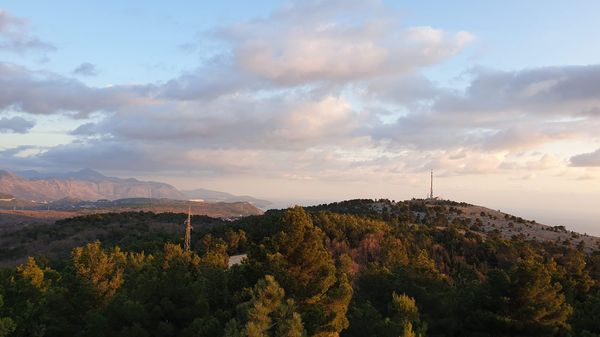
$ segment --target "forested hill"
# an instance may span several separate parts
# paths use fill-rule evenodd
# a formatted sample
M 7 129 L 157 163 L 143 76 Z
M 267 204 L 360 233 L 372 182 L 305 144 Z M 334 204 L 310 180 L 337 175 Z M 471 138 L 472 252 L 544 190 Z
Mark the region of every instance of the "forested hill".
M 499 234 L 507 239 L 516 236 L 531 240 L 544 241 L 552 241 L 566 245 L 575 245 L 588 252 L 600 248 L 600 237 L 590 235 L 573 231 L 562 225 L 549 226 L 538 222 L 532 219 L 525 219 L 521 217 L 480 206 L 448 200 L 428 199 L 416 199 L 396 202 L 385 199 L 376 200 L 366 199 L 357 199 L 322 205 L 307 208 L 312 211 L 326 210 L 339 213 L 361 215 L 385 220 L 394 219 L 409 223 L 422 224 L 441 228 L 451 226 L 458 228 L 469 229 L 484 237 L 490 234 Z
M 444 201 L 413 200 L 399 203 L 383 200 L 355 200 L 333 204 L 274 211 L 229 222 L 205 217 L 194 217 L 193 252 L 184 252 L 181 247 L 183 215 L 144 213 L 103 214 L 63 220 L 46 231 L 21 232 L 23 238 L 36 237 L 51 246 L 54 238 L 85 233 L 82 240 L 90 242 L 65 253 L 58 252 L 50 259 L 38 256 L 0 273 L 0 336 L 337 336 L 600 336 L 600 252 L 563 228 L 545 226 L 516 217 L 466 204 Z M 547 240 L 532 236 L 530 230 L 567 234 L 571 239 Z M 243 264 L 228 267 L 229 256 L 247 254 Z M 102 235 L 97 235 L 91 228 L 103 229 Z

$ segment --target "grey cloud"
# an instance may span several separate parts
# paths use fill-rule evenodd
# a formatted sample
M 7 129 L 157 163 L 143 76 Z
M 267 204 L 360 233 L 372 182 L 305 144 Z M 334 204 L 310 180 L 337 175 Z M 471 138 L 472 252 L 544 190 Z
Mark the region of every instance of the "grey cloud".
M 593 152 L 580 154 L 574 156 L 570 158 L 570 162 L 571 166 L 580 167 L 600 167 L 600 149 Z
M 93 77 L 91 76 L 95 76 L 99 73 L 98 72 L 95 65 L 91 63 L 87 62 L 84 62 L 74 69 L 73 72 L 74 75 L 84 76 Z
M 35 122 L 25 119 L 21 117 L 14 117 L 10 118 L 0 118 L 0 132 L 26 133 L 35 126 Z
M 93 167 L 99 169 L 118 169 L 141 170 L 145 167 L 151 167 L 158 164 L 137 144 L 127 144 L 119 142 L 114 142 L 110 140 L 95 140 L 90 142 L 78 142 L 54 147 L 43 153 L 39 156 L 39 160 L 55 166 L 57 162 L 66 167 Z
M 406 113 L 398 117 L 396 122 L 372 126 L 366 132 L 378 141 L 391 141 L 391 146 L 405 146 L 424 149 L 444 149 L 464 147 L 475 149 L 496 151 L 525 149 L 546 143 L 566 139 L 594 138 L 600 125 L 600 116 L 596 112 L 600 107 L 600 89 L 593 83 L 600 83 L 600 65 L 585 66 L 570 66 L 533 69 L 515 72 L 483 70 L 473 72 L 473 78 L 464 93 L 442 88 L 437 88 L 420 83 L 421 90 L 414 94 L 402 87 L 404 83 L 369 87 L 368 92 L 375 98 L 409 109 Z M 410 96 L 395 102 L 393 95 L 395 91 L 401 94 L 408 91 Z M 426 103 L 414 104 L 420 100 Z
M 35 147 L 25 145 L 21 145 L 16 147 L 5 149 L 0 150 L 0 161 L 4 168 L 9 168 L 12 170 L 21 170 L 37 168 L 42 166 L 36 166 L 35 160 L 30 157 L 25 157 L 19 156 L 19 153 L 29 150 L 35 149 Z
M 438 86 L 433 82 L 421 74 L 416 73 L 406 76 L 385 76 L 372 80 L 366 82 L 364 87 L 363 98 L 367 100 L 380 101 L 412 107 L 420 102 L 433 102 L 438 99 L 442 95 L 446 94 L 447 90 Z
M 10 15 L 8 12 L 0 9 L 0 50 L 21 53 L 32 50 L 50 51 L 56 49 L 53 45 L 40 39 L 29 32 L 28 29 L 26 20 L 21 18 Z
M 515 112 L 534 113 L 543 114 L 548 117 L 553 114 L 566 115 L 575 115 L 592 111 L 600 106 L 600 89 L 597 85 L 600 80 L 600 65 L 590 65 L 586 66 L 569 66 L 540 68 L 514 72 L 506 71 L 476 70 L 470 85 L 462 96 L 454 95 L 438 101 L 434 108 L 450 112 L 465 111 L 485 113 L 510 110 Z
M 145 93 L 150 87 L 119 86 L 103 88 L 95 88 L 89 87 L 79 81 L 54 74 L 40 71 L 31 71 L 22 67 L 5 63 L 0 63 L 0 85 L 3 89 L 0 93 L 0 109 L 10 108 L 33 114 L 45 114 L 68 113 L 77 117 L 84 117 L 93 112 L 105 110 L 110 111 L 129 104 L 139 104 L 143 101 Z
M 158 91 L 159 97 L 164 99 L 187 100 L 207 100 L 216 99 L 222 96 L 250 92 L 263 89 L 268 87 L 264 81 L 254 76 L 235 71 L 227 61 L 222 60 L 220 61 L 212 62 L 194 71 L 187 72 L 167 82 L 161 86 Z
M 484 93 L 511 86 L 510 80 L 529 72 L 521 72 L 511 76 L 499 76 L 505 81 L 484 79 L 489 73 L 477 75 L 465 93 L 459 93 L 436 86 L 425 78 L 413 77 L 368 82 L 366 94 L 357 96 L 366 102 L 376 101 L 388 96 L 383 102 L 406 108 L 393 123 L 379 121 L 380 113 L 369 107 L 366 111 L 358 111 L 342 96 L 327 94 L 328 90 L 294 90 L 266 91 L 229 87 L 203 97 L 204 88 L 198 86 L 198 78 L 191 74 L 183 82 L 137 88 L 121 87 L 94 89 L 75 81 L 58 78 L 89 94 L 98 103 L 86 111 L 94 111 L 100 109 L 113 110 L 101 120 L 85 124 L 72 132 L 87 144 L 93 144 L 98 149 L 88 152 L 96 158 L 120 154 L 121 162 L 113 158 L 102 165 L 125 167 L 127 159 L 136 158 L 140 162 L 151 163 L 157 167 L 185 167 L 193 161 L 174 164 L 176 158 L 157 156 L 152 150 L 161 149 L 169 153 L 173 149 L 205 151 L 279 151 L 299 153 L 328 144 L 347 150 L 357 148 L 372 149 L 383 145 L 387 151 L 450 151 L 467 148 L 472 153 L 488 151 L 521 150 L 557 140 L 592 137 L 600 125 L 593 111 L 593 91 L 583 98 L 579 96 L 569 99 L 568 109 L 545 112 L 545 100 L 539 97 L 535 103 L 521 106 L 519 102 L 506 102 L 502 109 L 491 106 L 462 110 L 446 104 L 456 100 L 473 104 L 481 99 L 475 93 Z M 65 160 L 82 148 L 73 145 L 37 157 L 47 162 Z M 48 88 L 55 77 L 44 74 L 39 75 L 15 69 L 13 77 L 23 77 L 30 81 L 41 81 Z M 461 173 L 478 172 L 488 169 L 498 163 L 492 162 L 482 166 L 473 160 L 469 167 L 463 167 Z M 233 159 L 212 170 L 226 171 L 226 164 L 239 173 Z M 575 85 L 578 76 L 564 77 L 566 71 L 561 72 L 561 80 Z M 530 94 L 540 93 L 540 86 L 533 85 L 534 89 L 525 89 Z M 208 163 L 198 159 L 204 167 L 209 167 Z M 548 90 L 552 86 L 544 85 L 542 90 Z M 119 146 L 123 146 L 127 150 L 119 152 Z M 532 79 L 524 88 L 531 88 Z M 417 84 L 413 89 L 410 85 L 411 81 Z M 65 104 L 55 104 L 64 108 Z
M 112 141 L 108 139 L 95 139 L 83 142 L 79 141 L 46 149 L 24 146 L 0 151 L 0 161 L 6 167 L 14 169 L 42 169 L 59 171 L 80 167 L 90 167 L 107 170 L 162 172 L 169 171 L 194 173 L 206 176 L 219 176 L 233 174 L 255 174 L 275 177 L 283 172 L 298 171 L 323 171 L 331 169 L 331 165 L 344 165 L 340 161 L 332 159 L 331 155 L 322 152 L 298 154 L 285 151 L 271 150 L 199 149 L 182 142 L 176 147 L 171 143 L 157 143 L 151 144 L 133 141 L 126 143 Z M 18 154 L 24 151 L 37 152 L 35 155 L 23 156 Z
M 23 146 L 0 151 L 0 159 L 5 166 L 16 168 L 37 169 L 42 168 L 60 170 L 82 167 L 92 167 L 99 169 L 143 170 L 144 167 L 151 168 L 155 166 L 160 167 L 160 163 L 153 160 L 151 154 L 138 144 L 127 144 L 115 142 L 106 139 L 83 142 L 79 141 L 47 148 L 42 148 L 31 146 Z M 19 152 L 25 151 L 36 152 L 35 154 L 26 156 L 18 156 Z

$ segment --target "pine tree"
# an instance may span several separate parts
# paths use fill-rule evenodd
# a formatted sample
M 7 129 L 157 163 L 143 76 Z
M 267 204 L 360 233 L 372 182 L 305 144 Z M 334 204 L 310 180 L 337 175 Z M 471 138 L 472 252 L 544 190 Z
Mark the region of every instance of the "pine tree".
M 397 326 L 401 327 L 401 337 L 421 337 L 425 336 L 426 329 L 426 325 L 420 321 L 420 317 L 417 305 L 415 299 L 404 294 L 399 295 L 393 291 L 392 296 L 392 300 L 389 307 L 391 324 Z
M 485 331 L 495 336 L 503 336 L 509 333 L 543 337 L 561 335 L 571 330 L 568 320 L 572 312 L 572 308 L 566 301 L 560 284 L 552 281 L 551 268 L 531 258 L 519 262 L 507 272 L 500 270 L 492 270 L 489 274 L 486 282 L 483 286 L 484 292 L 480 295 L 483 308 L 475 312 L 472 321 L 478 323 L 480 331 Z
M 304 334 L 304 328 L 299 314 L 295 312 L 295 308 L 293 300 L 284 301 L 285 293 L 283 290 L 271 275 L 266 275 L 264 278 L 259 280 L 251 292 L 251 299 L 237 307 L 241 314 L 236 318 L 232 319 L 226 326 L 225 337 L 232 337 L 245 336 L 248 337 L 302 337 Z
M 45 278 L 43 269 L 39 267 L 36 261 L 33 257 L 28 257 L 27 262 L 17 267 L 17 273 L 24 279 L 29 281 L 33 287 L 41 291 L 45 290 L 46 287 L 44 283 L 44 278 Z
M 299 206 L 286 211 L 282 219 L 284 227 L 282 232 L 278 233 L 272 241 L 273 251 L 268 254 L 268 263 L 272 267 L 277 279 L 291 296 L 301 305 L 313 304 L 321 300 L 321 298 L 336 281 L 336 270 L 331 256 L 324 246 L 323 242 L 324 236 L 321 230 L 313 225 L 310 215 Z
M 552 281 L 551 275 L 546 267 L 542 264 L 532 259 L 528 259 L 520 262 L 511 274 L 511 304 L 512 318 L 518 323 L 517 327 L 522 326 L 525 331 L 544 331 L 548 334 L 554 334 L 561 330 L 569 330 L 570 328 L 567 321 L 572 312 L 572 307 L 565 301 L 565 297 L 561 291 L 561 285 Z
M 347 309 L 352 296 L 352 289 L 344 273 L 337 271 L 333 258 L 324 245 L 325 236 L 321 230 L 313 224 L 310 214 L 300 207 L 294 207 L 286 211 L 281 220 L 284 229 L 274 236 L 264 254 L 265 260 L 256 262 L 268 273 L 274 275 L 289 296 L 295 300 L 307 331 L 312 336 L 336 336 L 349 325 L 346 316 Z M 255 256 L 260 261 L 263 256 Z
M 77 275 L 82 279 L 90 286 L 95 297 L 100 305 L 105 305 L 115 294 L 123 282 L 123 274 L 127 259 L 126 255 L 117 247 L 109 252 L 103 250 L 99 241 L 87 244 L 85 247 L 77 247 L 72 252 L 72 256 L 73 266 Z

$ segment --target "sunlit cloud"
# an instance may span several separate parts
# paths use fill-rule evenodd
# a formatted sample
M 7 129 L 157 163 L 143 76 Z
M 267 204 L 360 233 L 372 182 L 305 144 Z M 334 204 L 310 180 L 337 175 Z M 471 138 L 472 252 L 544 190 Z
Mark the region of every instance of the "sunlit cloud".
M 293 1 L 265 16 L 216 27 L 201 35 L 221 46 L 196 66 L 162 82 L 128 85 L 92 86 L 70 76 L 97 76 L 97 65 L 85 62 L 66 75 L 0 62 L 0 107 L 23 114 L 21 119 L 0 119 L 3 132 L 29 132 L 39 115 L 67 117 L 80 122 L 67 133 L 75 141 L 55 146 L 30 144 L 24 157 L 21 147 L 4 149 L 0 157 L 7 166 L 68 169 L 86 167 L 117 171 L 191 172 L 200 178 L 240 174 L 310 181 L 400 180 L 415 181 L 415 175 L 434 167 L 444 177 L 492 174 L 534 179 L 533 171 L 554 174 L 581 166 L 597 166 L 597 154 L 547 150 L 566 141 L 585 141 L 600 146 L 600 93 L 594 83 L 600 83 L 600 65 L 529 68 L 517 71 L 476 68 L 466 72 L 463 89 L 440 84 L 426 74 L 428 69 L 453 59 L 479 41 L 474 34 L 464 30 L 450 31 L 428 25 L 410 26 L 390 7 L 381 1 Z M 21 25 L 4 20 L 5 31 Z M 581 176 L 581 171 L 573 172 L 568 176 Z

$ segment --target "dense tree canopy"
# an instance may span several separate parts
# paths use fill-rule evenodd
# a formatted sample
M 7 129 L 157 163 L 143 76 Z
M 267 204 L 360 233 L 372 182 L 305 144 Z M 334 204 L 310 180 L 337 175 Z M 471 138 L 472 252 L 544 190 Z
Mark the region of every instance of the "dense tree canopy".
M 402 204 L 390 202 L 359 200 L 304 209 L 297 207 L 227 222 L 209 219 L 194 230 L 193 251 L 184 251 L 181 246 L 181 235 L 170 228 L 168 234 L 149 234 L 107 242 L 93 240 L 72 250 L 70 256 L 58 255 L 51 260 L 41 256 L 28 258 L 14 268 L 0 270 L 0 336 L 228 336 L 326 337 L 525 336 L 600 336 L 600 253 L 559 242 L 540 242 L 516 235 L 510 238 L 458 221 L 444 221 L 436 214 L 454 211 L 455 204 Z M 135 228 L 143 227 L 144 217 L 155 218 L 153 214 L 110 214 L 112 229 L 119 220 L 126 232 L 128 221 L 135 219 Z M 229 256 L 238 254 L 248 254 L 241 264 L 228 266 Z M 85 217 L 61 222 L 67 228 L 73 224 L 85 228 Z M 100 217 L 90 216 L 91 226 L 97 225 Z M 178 221 L 183 217 L 171 216 Z

